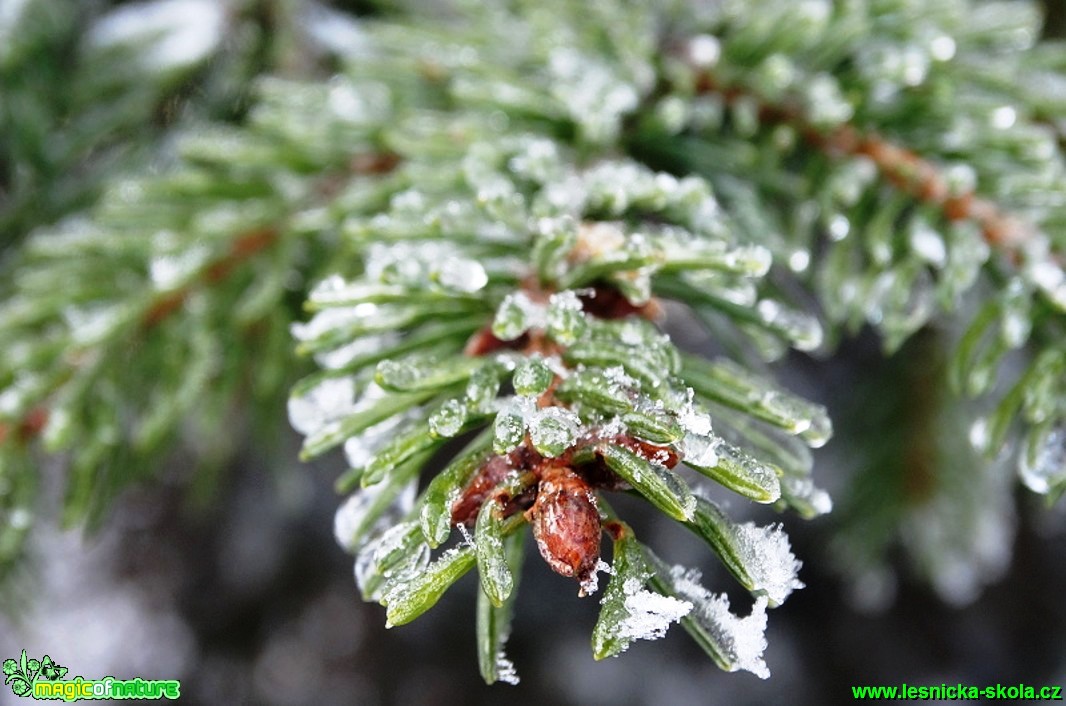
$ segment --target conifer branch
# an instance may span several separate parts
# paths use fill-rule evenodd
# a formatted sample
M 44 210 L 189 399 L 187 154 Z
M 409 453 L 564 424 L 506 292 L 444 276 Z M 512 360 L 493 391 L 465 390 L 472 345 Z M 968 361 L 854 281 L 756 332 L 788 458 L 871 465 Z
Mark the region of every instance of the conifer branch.
M 948 180 L 936 165 L 915 152 L 875 134 L 865 134 L 851 123 L 834 126 L 827 131 L 819 128 L 806 119 L 800 107 L 786 104 L 776 105 L 763 100 L 754 91 L 739 86 L 722 84 L 711 70 L 703 69 L 697 72 L 695 90 L 700 94 L 719 94 L 728 105 L 742 99 L 755 101 L 760 122 L 792 125 L 810 145 L 824 151 L 830 156 L 860 156 L 870 158 L 887 182 L 923 203 L 937 207 L 948 222 L 968 220 L 978 225 L 985 240 L 1013 258 L 1017 258 L 1017 250 L 1032 238 L 1035 232 L 1033 226 L 971 190 L 953 194 Z M 1061 265 L 1062 255 L 1057 253 L 1056 259 Z
M 304 437 L 301 459 L 342 449 L 349 468 L 338 477 L 337 540 L 354 555 L 358 590 L 386 607 L 386 626 L 405 624 L 432 607 L 461 575 L 478 569 L 478 660 L 485 681 L 518 681 L 504 650 L 521 573 L 522 537 L 528 528 L 549 567 L 594 592 L 603 535 L 612 543 L 611 573 L 591 640 L 596 659 L 619 654 L 635 639 L 655 639 L 678 620 L 719 667 L 765 676 L 765 614 L 801 586 L 797 561 L 780 526 L 735 522 L 703 492 L 703 485 L 810 519 L 830 511 L 833 503 L 812 481 L 813 453 L 833 433 L 827 410 L 779 386 L 766 366 L 791 350 L 833 353 L 842 337 L 871 323 L 892 354 L 929 325 L 960 332 L 936 338 L 937 360 L 949 360 L 939 384 L 993 399 L 981 420 L 964 401 L 939 394 L 920 400 L 923 444 L 892 447 L 905 472 L 861 478 L 862 490 L 898 486 L 859 499 L 847 511 L 861 520 L 891 499 L 894 527 L 929 511 L 936 531 L 907 547 L 924 565 L 985 560 L 969 531 L 986 507 L 1007 526 L 1009 494 L 998 451 L 1012 441 L 1022 482 L 1050 498 L 1066 490 L 1066 353 L 1061 345 L 1066 296 L 1062 257 L 1066 178 L 1059 137 L 1040 123 L 1066 103 L 1017 79 L 1053 73 L 1062 61 L 1034 46 L 1039 19 L 1028 4 L 953 3 L 732 0 L 712 3 L 537 0 L 431 15 L 418 5 L 357 23 L 330 9 L 304 18 L 301 3 L 255 3 L 247 12 L 205 14 L 215 52 L 229 23 L 253 21 L 262 31 L 249 52 L 284 71 L 319 66 L 318 44 L 328 45 L 329 81 L 261 78 L 250 98 L 214 127 L 203 112 L 166 151 L 168 167 L 112 182 L 86 214 L 34 230 L 6 259 L 0 332 L 12 351 L 0 363 L 0 488 L 0 562 L 9 566 L 30 523 L 36 447 L 70 456 L 65 519 L 92 517 L 180 432 L 207 446 L 228 433 L 216 422 L 236 387 L 253 376 L 265 397 L 283 387 L 306 355 L 318 368 L 291 389 L 289 420 Z M 661 560 L 607 503 L 617 490 L 632 494 L 702 539 L 754 601 L 742 619 L 691 570 Z M 712 360 L 681 351 L 661 327 L 667 299 L 705 328 L 730 356 Z M 846 548 L 858 566 L 876 565 L 891 530 Z M 20 160 L 45 144 L 32 119 L 13 120 Z M 1027 360 L 1002 384 L 997 375 L 1011 350 Z M 452 439 L 466 444 L 440 468 L 430 466 Z M 29 49 L 10 67 L 24 73 L 36 64 Z M 950 461 L 988 455 L 977 471 Z M 304 298 L 307 320 L 298 322 L 292 296 Z M 907 431 L 897 420 L 878 435 Z

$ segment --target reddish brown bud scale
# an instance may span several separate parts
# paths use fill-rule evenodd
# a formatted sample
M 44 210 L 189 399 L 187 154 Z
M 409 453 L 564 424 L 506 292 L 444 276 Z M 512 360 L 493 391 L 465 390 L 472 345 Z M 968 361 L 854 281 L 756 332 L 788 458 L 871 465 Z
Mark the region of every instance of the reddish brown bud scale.
M 149 328 L 159 324 L 177 310 L 184 304 L 187 294 L 185 290 L 180 290 L 167 294 L 159 299 L 145 312 L 142 321 L 144 327 Z
M 19 427 L 19 436 L 22 441 L 26 442 L 38 436 L 44 429 L 48 421 L 49 415 L 48 410 L 42 407 L 36 407 L 29 411 L 22 421 Z
M 947 218 L 952 221 L 964 220 L 970 217 L 971 213 L 971 206 L 974 196 L 971 192 L 968 192 L 947 198 L 944 203 L 944 212 Z
M 400 163 L 400 157 L 395 152 L 372 152 L 356 154 L 349 160 L 349 168 L 352 173 L 363 175 L 379 175 L 391 172 Z
M 464 525 L 473 526 L 482 505 L 493 493 L 502 480 L 513 469 L 508 456 L 494 456 L 479 470 L 452 506 L 451 517 L 453 526 Z
M 473 357 L 482 356 L 503 349 L 522 348 L 529 338 L 525 334 L 514 341 L 505 341 L 498 338 L 493 334 L 490 327 L 486 327 L 473 334 L 464 347 L 464 354 Z
M 620 292 L 616 288 L 600 284 L 594 287 L 591 293 L 583 294 L 579 297 L 586 313 L 596 318 L 605 320 L 612 319 L 619 319 L 634 315 L 646 318 L 654 318 L 662 312 L 656 301 L 652 300 L 646 304 L 638 306 L 633 304 Z
M 42 407 L 35 407 L 28 412 L 18 424 L 10 425 L 0 422 L 0 443 L 4 443 L 10 436 L 25 444 L 37 437 L 44 429 L 48 421 L 49 415 L 48 410 Z
M 575 577 L 584 584 L 595 574 L 600 556 L 601 523 L 592 487 L 568 466 L 552 465 L 542 469 L 537 498 L 533 506 L 527 513 L 541 555 L 555 572 L 565 577 Z

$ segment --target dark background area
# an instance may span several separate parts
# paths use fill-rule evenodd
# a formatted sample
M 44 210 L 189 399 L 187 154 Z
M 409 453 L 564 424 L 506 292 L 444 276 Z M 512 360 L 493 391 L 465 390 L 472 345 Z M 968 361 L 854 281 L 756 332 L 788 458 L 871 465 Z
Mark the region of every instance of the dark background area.
M 804 566 L 800 576 L 807 586 L 770 614 L 766 658 L 772 679 L 720 672 L 679 627 L 658 643 L 636 643 L 621 657 L 596 664 L 588 644 L 599 598 L 577 598 L 575 584 L 549 572 L 529 542 L 509 653 L 523 679 L 519 686 L 485 686 L 478 676 L 474 640 L 475 576 L 466 576 L 432 611 L 410 625 L 386 631 L 383 608 L 360 602 L 352 576 L 352 561 L 332 540 L 333 513 L 340 501 L 331 488 L 342 461 L 335 457 L 311 466 L 294 465 L 299 439 L 279 420 L 278 437 L 269 447 L 249 440 L 208 506 L 191 503 L 180 490 L 186 461 L 177 461 L 162 484 L 127 492 L 102 529 L 87 538 L 44 526 L 33 541 L 35 591 L 15 614 L 0 618 L 0 657 L 47 653 L 79 675 L 182 679 L 183 703 L 194 704 L 569 704 L 825 704 L 851 701 L 851 684 L 1066 684 L 1066 507 L 1046 509 L 1030 494 L 1018 488 L 1019 527 L 1009 572 L 966 608 L 949 607 L 900 563 L 901 578 L 894 603 L 875 614 L 853 609 L 844 579 L 833 570 L 833 515 L 809 523 L 764 511 L 752 516 L 759 522 L 782 521 Z M 868 336 L 846 344 L 833 363 L 794 358 L 788 368 L 803 375 L 803 392 L 828 405 L 834 419 L 848 418 L 853 377 L 884 364 L 876 341 Z M 671 561 L 701 566 L 710 589 L 729 592 L 736 612 L 747 613 L 750 602 L 696 539 L 622 498 L 618 507 L 647 541 Z M 831 446 L 816 455 L 816 479 L 830 488 L 840 481 Z M 1066 2 L 1049 0 L 1048 34 L 1066 37 Z M 0 703 L 22 703 L 4 689 Z

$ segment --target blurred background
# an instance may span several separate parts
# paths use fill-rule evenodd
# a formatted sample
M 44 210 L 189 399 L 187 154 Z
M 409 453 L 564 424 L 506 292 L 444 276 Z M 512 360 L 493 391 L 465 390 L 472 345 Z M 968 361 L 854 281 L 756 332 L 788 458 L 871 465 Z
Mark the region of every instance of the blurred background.
M 831 443 L 817 454 L 815 477 L 846 509 L 810 523 L 765 511 L 750 516 L 761 524 L 782 520 L 804 568 L 800 574 L 807 587 L 770 615 L 766 659 L 772 679 L 720 672 L 678 627 L 656 643 L 638 642 L 619 658 L 596 664 L 587 641 L 599 607 L 596 598 L 578 599 L 574 583 L 552 574 L 540 560 L 527 561 L 508 652 L 522 679 L 520 685 L 486 687 L 478 676 L 474 639 L 475 577 L 468 574 L 432 611 L 412 624 L 386 631 L 382 607 L 361 603 L 352 576 L 352 560 L 332 540 L 333 515 L 340 501 L 331 488 L 344 463 L 336 456 L 308 466 L 295 463 L 300 441 L 279 414 L 263 435 L 238 422 L 246 438 L 208 498 L 190 498 L 183 488 L 193 456 L 175 455 L 160 482 L 125 493 L 99 529 L 87 536 L 42 525 L 31 540 L 30 591 L 0 618 L 0 658 L 48 654 L 77 675 L 181 679 L 184 703 L 326 704 L 592 704 L 757 703 L 825 704 L 851 699 L 851 684 L 1066 684 L 1066 506 L 1049 509 L 1023 489 L 1014 489 L 1017 513 L 1011 560 L 985 590 L 950 603 L 911 572 L 909 562 L 889 551 L 890 574 L 850 575 L 840 533 L 847 532 L 846 489 L 863 463 Z M 99 133 L 86 129 L 85 147 L 16 180 L 9 175 L 0 194 L 0 245 L 14 244 L 48 208 L 57 217 L 92 199 L 94 183 L 134 162 L 140 150 L 175 120 L 197 113 L 216 119 L 240 119 L 247 88 L 242 82 L 264 67 L 293 72 L 307 62 L 328 68 L 328 52 L 308 44 L 342 42 L 346 26 L 335 13 L 375 12 L 372 2 L 307 3 L 307 28 L 299 37 L 287 32 L 274 11 L 286 2 L 233 3 L 252 29 L 222 36 L 214 3 L 174 0 L 167 22 L 187 28 L 156 45 L 168 76 L 130 99 L 129 121 Z M 797 356 L 785 362 L 783 378 L 794 390 L 828 406 L 841 439 L 878 423 L 880 390 L 896 385 L 901 372 L 869 334 L 847 343 L 831 364 Z M 102 47 L 123 31 L 119 17 L 146 17 L 148 4 L 94 1 L 78 4 L 79 27 L 71 27 L 32 81 L 0 84 L 0 101 L 47 91 L 88 36 Z M 745 614 L 750 603 L 697 540 L 622 498 L 616 503 L 644 539 L 672 561 L 702 567 L 708 587 L 729 592 L 735 609 Z M 52 128 L 78 130 L 80 113 L 95 97 L 68 97 Z M 1048 34 L 1066 36 L 1066 3 L 1048 0 Z M 45 467 L 46 499 L 59 503 L 61 469 Z M 7 40 L 4 23 L 24 0 L 0 0 L 0 42 Z M 16 159 L 0 135 L 0 172 Z M 685 340 L 685 321 L 674 319 L 672 333 Z M 59 195 L 45 204 L 31 197 L 45 191 Z M 685 345 L 699 349 L 707 343 L 691 335 Z M 5 689 L 0 703 L 19 702 Z

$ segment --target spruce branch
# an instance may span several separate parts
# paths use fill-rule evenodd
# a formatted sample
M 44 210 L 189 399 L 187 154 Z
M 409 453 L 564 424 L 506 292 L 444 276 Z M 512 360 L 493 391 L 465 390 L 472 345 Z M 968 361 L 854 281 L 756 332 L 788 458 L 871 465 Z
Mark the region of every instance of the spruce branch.
M 866 157 L 874 164 L 887 182 L 920 202 L 938 208 L 947 222 L 972 221 L 978 226 L 983 237 L 991 245 L 1016 258 L 1024 245 L 1034 237 L 1036 230 L 1032 225 L 1005 211 L 994 203 L 981 197 L 970 187 L 953 193 L 951 182 L 944 170 L 915 152 L 874 134 L 864 134 L 853 125 L 845 123 L 827 130 L 817 127 L 805 118 L 803 111 L 798 105 L 775 105 L 762 100 L 758 95 L 743 87 L 722 85 L 711 70 L 698 70 L 695 89 L 698 95 L 720 94 L 728 106 L 747 99 L 755 103 L 759 123 L 791 126 L 813 147 L 826 151 L 832 157 Z M 1062 254 L 1053 253 L 1054 261 L 1062 265 Z
M 885 2 L 545 2 L 482 6 L 459 2 L 440 18 L 416 6 L 360 23 L 326 12 L 345 40 L 322 31 L 292 3 L 262 2 L 223 17 L 286 33 L 251 52 L 288 75 L 329 65 L 340 69 L 330 80 L 260 77 L 242 109 L 217 121 L 197 112 L 173 124 L 179 135 L 153 152 L 164 166 L 110 179 L 84 214 L 47 224 L 5 255 L 0 335 L 11 344 L 0 362 L 0 564 L 9 565 L 27 532 L 38 449 L 68 455 L 66 519 L 92 519 L 183 433 L 199 446 L 225 442 L 224 409 L 249 392 L 268 406 L 289 385 L 288 412 L 307 459 L 344 449 L 336 539 L 353 554 L 362 597 L 384 604 L 387 626 L 406 624 L 434 606 L 461 576 L 478 569 L 477 658 L 486 682 L 518 680 L 504 649 L 521 582 L 522 538 L 531 533 L 544 561 L 586 596 L 598 591 L 603 533 L 612 545 L 610 573 L 591 643 L 596 658 L 611 656 L 680 622 L 719 667 L 765 675 L 765 614 L 801 586 L 798 563 L 780 526 L 736 522 L 705 492 L 716 486 L 745 500 L 816 518 L 833 505 L 812 480 L 813 454 L 833 433 L 827 411 L 776 383 L 767 365 L 793 350 L 827 354 L 866 323 L 880 331 L 888 354 L 936 346 L 907 372 L 927 397 L 891 400 L 908 416 L 911 433 L 887 450 L 871 441 L 860 492 L 847 496 L 847 514 L 867 524 L 842 551 L 864 570 L 881 571 L 879 555 L 898 537 L 950 599 L 967 592 L 944 582 L 938 562 L 989 568 L 970 532 L 982 507 L 1009 518 L 1002 447 L 1011 446 L 1022 482 L 1051 498 L 1065 490 L 1066 392 L 1064 239 L 1066 173 L 1059 136 L 1044 123 L 1066 108 L 1062 93 L 1034 91 L 1017 77 L 1045 78 L 1061 61 L 1035 44 L 1040 21 L 1030 4 Z M 661 560 L 608 505 L 613 492 L 630 493 L 702 539 L 754 601 L 747 618 L 702 585 L 699 573 Z M 682 310 L 730 355 L 713 361 L 680 349 L 667 333 Z M 962 443 L 987 456 L 970 481 L 952 459 Z M 982 398 L 986 417 L 942 389 Z M 333 49 L 329 62 L 308 48 L 310 36 Z M 73 211 L 72 200 L 49 210 L 45 223 Z

